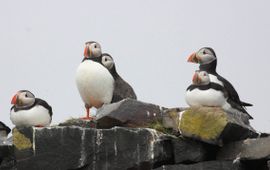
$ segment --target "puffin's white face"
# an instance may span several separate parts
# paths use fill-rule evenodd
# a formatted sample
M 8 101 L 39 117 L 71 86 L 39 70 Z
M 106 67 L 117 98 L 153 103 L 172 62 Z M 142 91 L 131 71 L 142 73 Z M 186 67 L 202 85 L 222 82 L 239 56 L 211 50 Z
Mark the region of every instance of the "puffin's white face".
M 23 107 L 32 106 L 30 105 L 34 104 L 35 100 L 35 96 L 29 91 L 25 90 L 20 90 L 22 91 L 17 92 L 16 96 L 15 94 L 14 97 L 12 99 L 11 104 L 15 105 L 17 107 Z
M 111 56 L 107 54 L 103 54 L 101 59 L 101 63 L 109 70 L 112 69 L 113 65 L 114 67 L 114 62 L 112 57 Z
M 93 57 L 97 57 L 101 56 L 102 52 L 100 44 L 96 42 L 88 42 L 84 45 L 86 45 L 85 48 L 84 53 L 84 57 L 87 58 Z
M 205 71 L 196 71 L 194 75 L 192 80 L 193 82 L 193 84 L 198 85 L 206 85 L 210 83 L 210 79 L 209 74 Z
M 202 64 L 208 64 L 217 59 L 216 58 L 214 51 L 209 48 L 205 47 L 203 48 L 202 48 L 197 52 L 190 55 L 188 59 L 188 62 L 190 62 Z

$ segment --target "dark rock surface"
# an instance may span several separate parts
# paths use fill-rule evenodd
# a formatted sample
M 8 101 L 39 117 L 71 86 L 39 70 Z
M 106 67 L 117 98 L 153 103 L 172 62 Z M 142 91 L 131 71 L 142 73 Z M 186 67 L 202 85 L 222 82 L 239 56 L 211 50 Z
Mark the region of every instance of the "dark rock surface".
M 31 141 L 31 144 L 24 148 L 15 145 L 15 153 L 17 160 L 17 167 L 20 169 L 28 169 L 32 168 L 37 169 L 41 169 L 45 166 L 47 170 L 54 169 L 77 169 L 81 168 L 86 169 L 125 169 L 143 166 L 147 166 L 150 170 L 156 162 L 160 162 L 164 163 L 172 161 L 172 150 L 164 148 L 167 145 L 164 145 L 165 140 L 160 140 L 157 132 L 151 129 L 135 129 L 121 128 L 117 127 L 112 129 L 103 130 L 99 129 L 84 128 L 72 126 L 73 127 L 59 127 L 42 128 L 26 128 L 18 130 L 20 134 L 25 136 L 25 140 Z
M 194 141 L 186 138 L 180 137 L 181 138 L 176 138 L 171 140 L 173 147 L 174 157 L 174 161 L 176 164 L 186 162 L 198 162 L 203 161 L 208 159 L 207 151 L 208 151 L 213 147 L 209 146 L 205 146 L 207 145 L 200 142 Z
M 221 148 L 217 155 L 217 159 L 222 160 L 233 160 L 237 159 L 244 160 L 251 160 L 266 159 L 270 159 L 270 137 L 264 137 L 266 138 L 261 138 L 247 139 L 242 141 L 234 142 L 228 144 Z
M 190 163 L 202 161 L 209 159 L 207 152 L 212 148 L 202 143 L 184 138 L 177 138 L 169 135 L 165 135 L 155 130 L 146 128 L 129 128 L 115 127 L 111 129 L 102 129 L 84 128 L 76 126 L 69 126 L 65 127 L 55 126 L 57 127 L 39 128 L 26 128 L 14 129 L 14 135 L 15 153 L 17 160 L 17 167 L 20 169 L 27 169 L 32 168 L 39 169 L 45 166 L 47 170 L 54 169 L 102 169 L 151 169 L 166 164 L 170 164 L 186 162 Z
M 141 127 L 139 128 L 145 127 L 149 127 L 149 123 L 150 124 L 154 122 L 159 121 L 162 119 L 163 112 L 161 107 L 157 105 L 146 103 L 131 99 L 126 99 L 119 102 L 108 105 L 105 105 L 97 111 L 97 128 L 110 128 L 115 126 L 128 127 L 134 127 L 132 128 Z
M 165 165 L 161 167 L 154 169 L 157 170 L 243 170 L 240 164 L 233 164 L 233 162 L 231 161 L 208 161 L 206 162 L 202 162 L 194 164 L 185 165 L 181 164 L 177 165 Z
M 0 144 L 0 170 L 5 170 L 12 169 L 16 166 L 15 165 L 14 148 L 12 144 L 12 138 L 9 138 L 5 140 Z

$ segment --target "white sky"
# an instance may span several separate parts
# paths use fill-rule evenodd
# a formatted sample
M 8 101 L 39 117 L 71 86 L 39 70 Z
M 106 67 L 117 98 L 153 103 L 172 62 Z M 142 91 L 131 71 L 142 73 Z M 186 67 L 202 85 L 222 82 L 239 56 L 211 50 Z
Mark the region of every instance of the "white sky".
M 84 43 L 89 40 L 96 40 L 101 44 L 103 51 L 111 54 L 114 58 L 119 74 L 132 85 L 141 101 L 149 102 L 167 107 L 187 106 L 184 99 L 185 90 L 190 83 L 193 74 L 198 65 L 191 64 L 186 62 L 188 55 L 204 46 L 209 46 L 215 49 L 218 59 L 217 71 L 232 83 L 237 90 L 242 100 L 253 103 L 254 107 L 247 109 L 254 118 L 252 125 L 258 130 L 270 133 L 270 117 L 268 104 L 269 100 L 270 73 L 269 69 L 270 29 L 270 1 L 225 0 L 221 1 L 211 0 L 200 1 L 190 0 L 173 0 L 169 1 L 159 0 L 138 0 L 134 1 L 118 0 L 111 1 L 67 0 L 48 0 L 44 1 L 30 0 L 6 0 L 0 2 L 0 55 L 1 59 L 0 66 L 1 79 L 0 110 L 0 120 L 12 127 L 9 117 L 10 102 L 13 95 L 20 89 L 27 89 L 33 92 L 37 97 L 45 99 L 54 109 L 53 124 L 58 123 L 72 117 L 79 117 L 85 115 L 84 107 L 75 84 L 75 72 L 83 56 Z

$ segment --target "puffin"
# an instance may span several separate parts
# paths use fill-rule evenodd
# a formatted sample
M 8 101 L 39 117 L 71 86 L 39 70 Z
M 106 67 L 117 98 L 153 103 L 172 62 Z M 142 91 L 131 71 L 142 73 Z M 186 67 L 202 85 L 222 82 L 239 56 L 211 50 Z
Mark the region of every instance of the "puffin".
M 52 108 L 47 102 L 39 98 L 35 98 L 34 94 L 27 90 L 19 90 L 13 97 L 11 101 L 12 106 L 10 112 L 10 118 L 13 124 L 17 127 L 30 127 L 28 126 L 42 127 L 49 126 L 52 120 L 52 114 L 53 116 Z
M 114 86 L 113 97 L 111 103 L 114 103 L 122 100 L 126 98 L 135 99 L 136 101 L 137 97 L 133 88 L 120 76 L 116 70 L 116 67 L 113 59 L 111 55 L 107 53 L 103 53 L 101 59 L 102 62 L 102 60 L 107 61 L 107 64 L 104 62 L 101 63 L 105 63 L 104 65 L 109 71 L 113 77 L 114 79 Z
M 84 56 L 86 58 L 95 57 L 97 57 L 101 56 L 102 53 L 101 46 L 98 42 L 93 41 L 89 41 L 85 43 Z
M 242 105 L 240 105 L 230 98 L 229 94 L 226 88 L 218 83 L 210 81 L 210 75 L 207 71 L 203 71 L 197 70 L 193 76 L 192 80 L 192 84 L 187 88 L 186 93 L 185 99 L 188 105 L 191 106 L 201 106 L 216 107 L 220 107 L 224 110 L 230 113 L 239 113 L 239 112 L 243 113 L 247 115 L 248 119 L 253 119 Z
M 0 120 L 0 141 L 2 139 L 6 139 L 6 138 L 11 131 L 11 129 L 2 122 Z
M 217 60 L 217 58 L 215 52 L 212 48 L 208 47 L 204 47 L 193 53 L 188 57 L 188 62 L 201 64 L 200 65 L 198 70 L 205 71 L 209 74 L 210 80 L 212 82 L 219 84 L 225 88 L 227 92 L 230 99 L 238 105 L 245 107 L 249 106 L 253 106 L 252 104 L 245 102 L 241 101 L 239 96 L 237 92 L 231 83 L 227 80 L 221 76 L 216 72 Z
M 94 118 L 90 116 L 90 108 L 94 107 L 99 108 L 105 104 L 113 103 L 121 100 L 125 98 L 131 98 L 136 99 L 135 93 L 131 86 L 125 81 L 121 77 L 117 72 L 113 58 L 109 54 L 105 53 L 99 56 L 100 49 L 97 53 L 94 52 L 95 46 L 86 45 L 85 49 L 84 58 L 77 70 L 76 75 L 76 84 L 79 92 L 82 99 L 85 104 L 86 113 L 86 117 L 81 118 L 87 120 L 91 120 Z

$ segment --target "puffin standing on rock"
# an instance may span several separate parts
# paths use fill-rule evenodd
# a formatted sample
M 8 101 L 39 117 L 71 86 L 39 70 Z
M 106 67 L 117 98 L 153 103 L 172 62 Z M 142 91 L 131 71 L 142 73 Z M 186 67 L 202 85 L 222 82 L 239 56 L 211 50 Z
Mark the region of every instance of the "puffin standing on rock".
M 227 92 L 230 99 L 238 105 L 246 107 L 247 106 L 252 106 L 252 104 L 245 102 L 241 101 L 237 92 L 234 88 L 232 84 L 224 78 L 217 73 L 216 70 L 217 62 L 217 58 L 215 53 L 213 49 L 209 47 L 203 47 L 198 51 L 194 53 L 191 54 L 188 59 L 188 62 L 197 63 L 199 63 L 200 64 L 199 69 L 202 71 L 206 71 L 209 75 L 211 83 L 212 82 L 219 84 L 224 87 Z
M 52 109 L 50 105 L 45 101 L 41 99 L 37 98 L 35 98 L 34 94 L 27 90 L 21 90 L 16 93 L 12 99 L 11 104 L 14 104 L 11 108 L 10 114 L 10 118 L 13 124 L 18 127 L 23 126 L 33 126 L 40 127 L 49 126 L 51 122 L 52 118 Z
M 108 104 L 112 102 L 116 102 L 121 100 L 125 98 L 132 98 L 136 99 L 136 96 L 131 86 L 120 77 L 116 71 L 115 64 L 112 57 L 108 54 L 102 54 L 100 45 L 95 42 L 87 42 L 84 52 L 84 58 L 82 62 L 79 66 L 77 70 L 76 77 L 76 83 L 81 97 L 85 104 L 86 112 L 86 116 L 81 119 L 90 120 L 94 119 L 90 115 L 90 107 L 100 108 L 104 104 Z
M 230 98 L 230 97 L 227 91 L 223 86 L 219 84 L 214 82 L 210 82 L 210 75 L 205 71 L 196 71 L 193 77 L 192 82 L 194 83 L 187 88 L 186 93 L 186 98 L 185 96 L 186 101 L 189 106 L 202 106 L 217 107 L 221 107 L 226 111 L 231 113 L 236 114 L 239 112 L 245 113 L 247 115 L 248 119 L 252 119 L 252 118 L 245 109 L 242 105 L 240 105 Z

